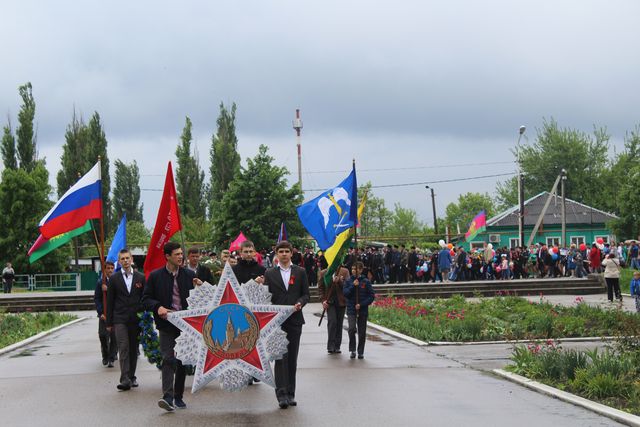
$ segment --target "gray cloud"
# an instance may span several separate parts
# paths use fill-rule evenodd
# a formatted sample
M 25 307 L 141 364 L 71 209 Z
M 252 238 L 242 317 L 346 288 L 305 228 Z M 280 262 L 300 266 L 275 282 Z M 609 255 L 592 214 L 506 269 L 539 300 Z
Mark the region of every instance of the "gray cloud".
M 296 173 L 295 146 L 291 124 L 294 108 L 301 107 L 305 126 L 303 133 L 304 170 L 347 170 L 354 155 L 361 169 L 399 167 L 399 172 L 361 173 L 361 180 L 382 184 L 425 181 L 446 175 L 477 176 L 490 171 L 510 171 L 510 165 L 422 169 L 406 169 L 423 165 L 452 165 L 510 160 L 519 125 L 527 124 L 531 140 L 543 117 L 555 117 L 562 125 L 590 131 L 594 124 L 607 126 L 619 147 L 625 132 L 640 122 L 634 106 L 640 58 L 634 53 L 640 4 L 631 0 L 609 3 L 596 1 L 452 2 L 398 1 L 252 2 L 83 2 L 18 2 L 4 6 L 0 38 L 12 41 L 4 47 L 0 87 L 0 111 L 16 115 L 19 105 L 17 86 L 31 80 L 36 98 L 40 148 L 55 173 L 65 130 L 74 107 L 87 118 L 96 110 L 101 114 L 110 143 L 110 158 L 138 158 L 145 186 L 160 187 L 165 163 L 172 158 L 186 114 L 193 119 L 202 165 L 208 168 L 208 149 L 220 102 L 238 103 L 238 128 L 242 157 L 253 156 L 261 142 L 269 145 L 278 162 Z M 391 207 L 395 201 L 415 209 L 424 219 L 431 218 L 422 186 L 380 191 Z M 439 209 L 465 191 L 494 191 L 495 180 L 441 185 Z M 305 174 L 304 181 L 315 188 L 334 184 L 341 174 Z M 157 201 L 150 191 L 144 195 L 146 222 L 153 222 Z

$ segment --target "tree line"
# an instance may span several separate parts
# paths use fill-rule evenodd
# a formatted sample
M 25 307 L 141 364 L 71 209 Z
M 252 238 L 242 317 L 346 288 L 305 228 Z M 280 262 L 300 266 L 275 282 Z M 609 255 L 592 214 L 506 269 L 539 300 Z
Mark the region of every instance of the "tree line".
M 60 197 L 101 158 L 102 185 L 105 233 L 108 241 L 122 217 L 126 213 L 128 241 L 131 246 L 147 246 L 152 232 L 143 223 L 143 204 L 140 200 L 140 171 L 135 160 L 115 159 L 113 190 L 110 175 L 110 160 L 108 154 L 108 141 L 99 112 L 94 112 L 87 123 L 74 112 L 66 129 L 60 169 L 56 177 L 57 192 L 50 187 L 46 159 L 38 157 L 36 132 L 34 126 L 36 108 L 31 83 L 18 87 L 22 101 L 14 130 L 10 117 L 4 127 L 0 150 L 4 167 L 0 184 L 0 204 L 5 212 L 0 218 L 0 259 L 12 262 L 19 273 L 40 272 L 60 272 L 66 269 L 71 256 L 94 256 L 98 253 L 91 233 L 76 237 L 74 247 L 62 247 L 29 266 L 27 252 L 39 234 L 38 223 L 55 202 L 51 201 Z M 235 122 L 237 106 L 233 104 L 229 109 L 221 102 L 210 148 L 210 178 L 208 182 L 192 144 L 192 121 L 187 115 L 175 152 L 175 177 L 184 235 L 186 242 L 200 242 L 207 248 L 224 247 L 242 231 L 253 239 L 258 247 L 268 247 L 275 241 L 281 222 L 285 222 L 292 236 L 302 236 L 303 229 L 297 218 L 295 207 L 303 201 L 302 191 L 297 183 L 289 187 L 286 177 L 289 173 L 287 169 L 276 165 L 266 146 L 261 144 L 255 157 L 247 159 L 246 166 L 241 166 Z

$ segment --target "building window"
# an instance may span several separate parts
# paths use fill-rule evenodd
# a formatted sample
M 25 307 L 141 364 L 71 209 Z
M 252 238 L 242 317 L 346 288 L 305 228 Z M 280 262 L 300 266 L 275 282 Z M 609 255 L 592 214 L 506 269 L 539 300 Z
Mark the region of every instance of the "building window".
M 473 240 L 470 244 L 470 246 L 471 250 L 484 249 L 485 245 L 485 242 L 481 241 L 477 241 L 473 242 Z
M 555 246 L 559 246 L 560 244 L 560 237 L 548 237 L 547 236 L 546 241 L 548 247 Z
M 520 246 L 520 239 L 518 238 L 510 238 L 509 241 L 509 247 L 511 248 L 515 248 Z
M 570 243 L 575 245 L 578 246 L 581 244 L 585 243 L 585 237 L 583 236 L 574 236 L 570 238 Z
M 499 234 L 490 234 L 489 237 L 489 242 L 492 243 L 497 243 L 499 244 L 501 239 Z

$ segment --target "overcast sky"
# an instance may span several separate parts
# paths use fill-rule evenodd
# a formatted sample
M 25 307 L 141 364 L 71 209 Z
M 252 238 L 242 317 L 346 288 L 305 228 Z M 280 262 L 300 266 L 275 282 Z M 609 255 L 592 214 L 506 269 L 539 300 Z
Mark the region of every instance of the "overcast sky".
M 594 125 L 608 127 L 614 147 L 621 148 L 625 133 L 640 123 L 637 102 L 640 57 L 638 53 L 640 3 L 636 1 L 368 1 L 146 1 L 17 1 L 3 2 L 0 39 L 4 40 L 0 71 L 0 114 L 10 114 L 15 125 L 20 104 L 17 87 L 29 80 L 33 85 L 40 157 L 45 156 L 54 186 L 66 129 L 75 108 L 87 121 L 95 110 L 101 115 L 109 144 L 109 159 L 136 160 L 141 168 L 145 223 L 154 224 L 160 196 L 167 161 L 173 160 L 186 115 L 192 119 L 194 137 L 200 160 L 208 175 L 211 134 L 215 131 L 220 102 L 237 104 L 237 131 L 242 159 L 256 155 L 259 144 L 267 144 L 278 165 L 289 168 L 291 183 L 297 180 L 296 140 L 291 123 L 296 107 L 302 112 L 303 189 L 312 190 L 330 187 L 342 180 L 356 158 L 359 182 L 371 181 L 374 186 L 437 181 L 514 172 L 512 153 L 520 125 L 526 125 L 529 144 L 544 118 L 554 117 L 560 125 L 590 132 Z M 375 189 L 391 209 L 395 203 L 416 210 L 421 219 L 432 225 L 431 205 L 424 184 Z M 494 193 L 497 177 L 467 181 L 434 184 L 438 214 L 461 194 L 470 191 Z M 319 192 L 306 191 L 307 200 Z

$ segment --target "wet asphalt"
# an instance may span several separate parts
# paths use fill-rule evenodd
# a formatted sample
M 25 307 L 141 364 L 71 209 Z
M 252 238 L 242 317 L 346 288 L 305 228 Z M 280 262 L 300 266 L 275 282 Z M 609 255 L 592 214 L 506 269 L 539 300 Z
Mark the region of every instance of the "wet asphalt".
M 298 370 L 297 407 L 279 410 L 273 389 L 261 383 L 238 393 L 224 392 L 215 381 L 196 394 L 185 393 L 188 409 L 168 414 L 156 406 L 161 395 L 160 372 L 141 357 L 138 364 L 138 388 L 123 393 L 116 390 L 120 370 L 102 367 L 97 332 L 97 320 L 91 312 L 76 313 L 86 319 L 13 352 L 0 356 L 0 412 L 3 426 L 144 426 L 324 426 L 333 425 L 356 426 L 548 426 L 612 426 L 621 424 L 586 410 L 537 393 L 494 376 L 489 370 L 507 364 L 512 345 L 502 344 L 467 346 L 438 346 L 420 347 L 369 328 L 364 360 L 352 360 L 348 358 L 346 330 L 343 336 L 343 354 L 326 355 L 326 323 L 317 327 L 320 304 L 310 304 L 304 310 L 307 323 L 303 329 Z M 601 345 L 597 343 L 579 343 L 580 346 Z M 567 296 L 566 303 L 572 303 L 572 298 Z M 192 384 L 188 376 L 187 389 Z

